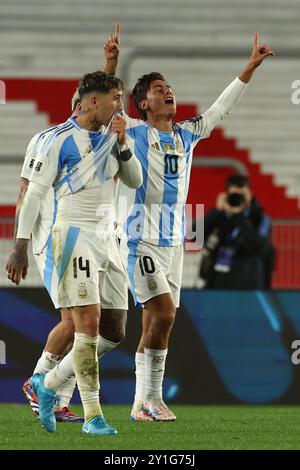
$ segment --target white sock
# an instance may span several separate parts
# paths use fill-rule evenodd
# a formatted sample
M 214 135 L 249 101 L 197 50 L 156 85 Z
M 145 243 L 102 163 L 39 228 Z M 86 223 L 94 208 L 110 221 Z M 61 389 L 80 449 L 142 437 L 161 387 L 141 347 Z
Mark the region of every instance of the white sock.
M 135 362 L 136 368 L 135 372 L 136 378 L 136 384 L 134 402 L 134 407 L 136 406 L 137 407 L 142 405 L 142 404 L 145 400 L 145 354 L 143 353 L 136 352 L 135 357 Z
M 106 339 L 101 336 L 99 336 L 98 346 L 97 350 L 98 358 L 100 359 L 105 353 L 110 351 L 117 347 L 119 344 L 120 343 L 115 343 Z
M 74 376 L 73 355 L 73 348 L 57 365 L 55 368 L 46 374 L 44 382 L 45 387 L 57 392 L 60 387 L 68 380 Z
M 73 395 L 76 384 L 76 380 L 75 375 L 64 381 L 64 382 L 59 388 L 57 391 L 57 398 L 55 406 L 55 410 L 58 410 L 63 408 L 66 407 L 68 408 Z
M 74 381 L 75 374 L 74 370 L 73 357 L 73 348 L 59 363 L 57 362 L 52 366 L 56 368 L 50 371 L 52 372 L 47 373 L 44 381 L 45 387 L 49 388 L 57 392 L 58 398 L 62 402 L 66 403 L 67 400 L 64 400 L 63 396 L 70 397 L 69 401 L 70 402 L 76 384 L 76 380 Z M 100 359 L 106 352 L 107 352 L 115 348 L 120 343 L 115 343 L 105 339 L 100 335 L 97 350 L 97 354 Z M 59 407 L 68 406 L 69 403 L 65 405 Z
M 144 348 L 145 364 L 145 401 L 153 401 L 162 399 L 162 387 L 164 375 L 166 358 L 168 350 L 159 350 Z
M 85 421 L 97 416 L 102 415 L 99 399 L 99 364 L 97 354 L 98 336 L 94 337 L 81 333 L 75 333 L 75 336 L 73 348 L 73 362 L 76 380 L 84 410 Z
M 37 363 L 35 368 L 33 374 L 40 373 L 45 373 L 51 370 L 56 366 L 59 361 L 61 357 L 60 355 L 55 355 L 47 351 L 43 351 L 43 352 Z

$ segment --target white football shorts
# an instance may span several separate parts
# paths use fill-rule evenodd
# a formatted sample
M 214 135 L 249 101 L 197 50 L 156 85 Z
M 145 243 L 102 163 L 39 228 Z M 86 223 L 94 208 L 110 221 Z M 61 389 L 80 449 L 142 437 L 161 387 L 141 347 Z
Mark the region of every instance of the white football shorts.
M 179 307 L 182 278 L 183 260 L 183 245 L 171 247 L 159 246 L 136 240 L 129 240 L 124 236 L 120 243 L 120 250 L 122 261 L 128 276 L 129 286 L 135 302 L 136 306 L 143 306 L 146 302 L 152 298 L 165 293 L 171 293 L 176 307 Z
M 103 309 L 128 309 L 128 286 L 127 277 L 121 261 L 118 242 L 114 233 L 101 238 L 97 237 L 96 230 L 71 226 L 55 225 L 48 239 L 47 244 L 42 252 L 34 255 L 41 277 L 56 308 L 63 308 L 96 304 L 100 304 Z

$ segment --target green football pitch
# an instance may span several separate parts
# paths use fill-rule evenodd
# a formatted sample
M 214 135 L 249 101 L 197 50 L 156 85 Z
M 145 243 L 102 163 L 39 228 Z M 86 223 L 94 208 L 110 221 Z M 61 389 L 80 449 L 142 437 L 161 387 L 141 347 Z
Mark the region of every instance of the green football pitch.
M 220 450 L 287 449 L 300 449 L 300 408 L 287 406 L 183 406 L 172 406 L 172 410 L 177 414 L 177 421 L 173 423 L 148 422 L 144 423 L 132 423 L 128 421 L 129 406 L 104 406 L 103 408 L 107 421 L 118 430 L 118 435 L 101 437 L 81 435 L 81 424 L 59 423 L 55 434 L 48 434 L 43 430 L 27 405 L 9 405 L 1 404 L 0 409 L 0 449 L 27 449 L 84 450 L 92 449 L 115 450 L 188 450 L 213 449 Z M 81 414 L 81 408 L 75 406 L 71 409 Z

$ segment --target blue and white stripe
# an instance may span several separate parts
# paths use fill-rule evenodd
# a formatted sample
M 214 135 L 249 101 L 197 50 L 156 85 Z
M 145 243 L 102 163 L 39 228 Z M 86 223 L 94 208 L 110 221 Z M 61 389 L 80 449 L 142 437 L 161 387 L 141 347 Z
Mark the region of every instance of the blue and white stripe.
M 136 204 L 141 204 L 142 208 L 140 210 L 139 239 L 160 246 L 174 246 L 182 244 L 185 234 L 185 205 L 187 197 L 190 177 L 193 149 L 200 138 L 201 118 L 174 125 L 172 132 L 162 132 L 147 123 L 140 120 L 126 118 L 129 126 L 128 135 L 133 142 L 133 149 L 143 168 L 144 183 L 138 190 L 130 190 L 124 187 L 119 189 L 119 195 L 127 194 L 130 198 L 130 193 L 134 192 L 134 200 Z M 137 217 L 133 218 L 139 210 L 132 210 L 127 216 L 121 215 L 119 222 L 123 224 L 124 231 L 128 237 L 135 229 Z M 168 154 L 177 156 L 178 170 L 176 174 L 165 172 L 165 160 Z

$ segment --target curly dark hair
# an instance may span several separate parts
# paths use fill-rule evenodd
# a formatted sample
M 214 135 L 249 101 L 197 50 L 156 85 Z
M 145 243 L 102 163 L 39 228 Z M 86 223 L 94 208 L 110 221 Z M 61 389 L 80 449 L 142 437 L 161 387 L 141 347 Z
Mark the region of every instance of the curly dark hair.
M 147 120 L 147 115 L 146 111 L 142 110 L 140 107 L 140 102 L 147 97 L 147 92 L 149 91 L 151 82 L 157 80 L 161 80 L 165 81 L 165 79 L 160 73 L 156 72 L 151 72 L 153 73 L 146 74 L 139 78 L 132 92 L 131 98 L 138 112 L 143 119 Z
M 95 71 L 97 72 L 89 73 L 85 74 L 80 80 L 77 88 L 80 100 L 86 94 L 94 91 L 105 94 L 109 93 L 113 89 L 123 90 L 124 86 L 122 80 L 112 75 L 108 75 L 101 71 Z

